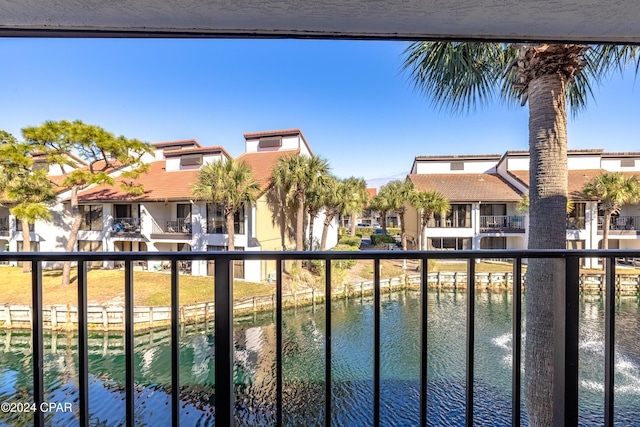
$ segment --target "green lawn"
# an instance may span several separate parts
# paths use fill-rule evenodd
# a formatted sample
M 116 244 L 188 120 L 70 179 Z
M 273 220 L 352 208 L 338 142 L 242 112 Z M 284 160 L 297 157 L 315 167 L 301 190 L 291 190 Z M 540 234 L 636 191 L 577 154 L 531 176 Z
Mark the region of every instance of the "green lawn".
M 166 273 L 135 271 L 134 276 L 134 304 L 138 306 L 150 305 L 159 306 L 169 306 L 171 301 L 170 275 Z M 124 270 L 113 270 L 95 269 L 88 272 L 88 299 L 91 304 L 124 303 Z M 22 273 L 22 268 L 4 267 L 0 269 L 1 278 L 0 285 L 0 303 L 15 304 L 31 304 L 31 275 Z M 76 273 L 75 268 L 72 272 L 72 285 L 65 287 L 61 287 L 61 270 L 43 271 L 43 305 L 67 304 L 73 305 L 77 304 L 77 290 Z M 180 304 L 190 304 L 213 300 L 214 282 L 212 277 L 179 275 L 179 294 Z M 234 281 L 234 297 L 239 298 L 248 296 L 269 294 L 274 292 L 274 285 Z

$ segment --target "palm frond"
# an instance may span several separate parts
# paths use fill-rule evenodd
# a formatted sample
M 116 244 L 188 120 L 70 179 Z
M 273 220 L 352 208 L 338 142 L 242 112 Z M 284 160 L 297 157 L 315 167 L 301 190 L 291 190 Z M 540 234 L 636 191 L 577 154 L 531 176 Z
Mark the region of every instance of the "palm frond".
M 413 83 L 415 89 L 431 100 L 437 105 L 452 112 L 468 112 L 489 102 L 497 93 L 503 79 L 503 74 L 509 55 L 505 54 L 503 45 L 495 43 L 447 42 L 414 42 L 402 53 L 405 57 L 402 69 L 409 73 L 409 78 Z

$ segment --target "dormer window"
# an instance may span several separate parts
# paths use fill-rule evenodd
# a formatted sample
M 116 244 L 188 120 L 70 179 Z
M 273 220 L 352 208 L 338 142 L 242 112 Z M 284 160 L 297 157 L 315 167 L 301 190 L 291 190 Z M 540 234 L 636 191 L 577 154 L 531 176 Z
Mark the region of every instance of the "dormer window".
M 275 137 L 268 137 L 260 138 L 259 145 L 260 148 L 270 148 L 281 147 L 282 145 L 282 138 L 279 136 Z
M 200 154 L 194 154 L 192 155 L 185 155 L 180 157 L 180 165 L 183 166 L 198 166 L 202 165 L 202 155 Z
M 450 163 L 450 170 L 454 171 L 460 171 L 464 170 L 464 162 L 462 161 L 454 161 Z

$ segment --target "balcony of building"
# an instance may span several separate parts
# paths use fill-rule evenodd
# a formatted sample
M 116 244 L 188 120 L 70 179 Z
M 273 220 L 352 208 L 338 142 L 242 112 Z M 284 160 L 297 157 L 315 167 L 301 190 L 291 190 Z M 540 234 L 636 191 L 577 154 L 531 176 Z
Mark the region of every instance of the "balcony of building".
M 480 215 L 480 232 L 484 233 L 491 232 L 520 233 L 525 233 L 525 216 L 493 215 Z
M 634 236 L 640 233 L 640 216 L 612 216 L 609 226 L 609 235 L 632 235 Z M 605 220 L 604 216 L 599 216 L 597 225 L 598 229 L 598 234 L 602 236 L 604 229 L 604 224 Z

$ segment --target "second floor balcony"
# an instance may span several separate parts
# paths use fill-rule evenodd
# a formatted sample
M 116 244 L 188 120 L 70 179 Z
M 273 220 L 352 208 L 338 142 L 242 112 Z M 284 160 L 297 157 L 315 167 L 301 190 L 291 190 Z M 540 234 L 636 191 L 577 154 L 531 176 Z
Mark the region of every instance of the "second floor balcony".
M 489 215 L 491 216 L 482 215 L 480 218 L 480 232 L 492 232 L 496 231 L 501 232 L 508 232 L 525 233 L 525 225 L 524 216 Z
M 118 217 L 113 219 L 112 228 L 112 234 L 141 234 L 141 219 L 138 217 Z
M 153 220 L 151 235 L 152 238 L 167 237 L 186 237 L 190 239 L 192 234 L 192 223 L 190 218 L 158 218 Z
M 640 216 L 612 216 L 609 228 L 610 231 L 615 231 L 619 232 L 626 231 L 640 231 Z M 604 228 L 604 216 L 598 216 L 598 230 L 600 234 Z

